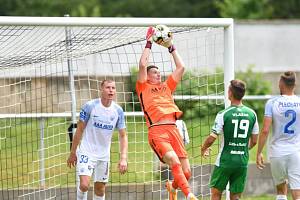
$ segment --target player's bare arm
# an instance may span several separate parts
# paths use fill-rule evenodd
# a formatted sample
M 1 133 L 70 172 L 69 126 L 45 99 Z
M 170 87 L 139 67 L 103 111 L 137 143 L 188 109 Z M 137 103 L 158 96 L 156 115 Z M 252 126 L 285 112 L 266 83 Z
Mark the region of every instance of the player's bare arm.
M 120 156 L 120 160 L 118 166 L 120 173 L 122 174 L 126 173 L 127 169 L 127 163 L 128 147 L 128 141 L 127 134 L 125 129 L 120 129 L 119 132 L 120 148 L 121 155 Z
M 70 155 L 67 161 L 67 164 L 71 169 L 72 165 L 74 167 L 76 165 L 77 161 L 76 151 L 77 147 L 79 144 L 83 134 L 83 132 L 86 126 L 86 123 L 80 120 L 79 120 L 77 124 L 77 127 L 76 132 L 74 136 L 71 150 Z
M 152 45 L 152 35 L 154 34 L 155 30 L 153 27 L 149 27 L 147 31 L 146 38 L 147 42 L 145 47 L 140 58 L 139 65 L 138 81 L 141 82 L 145 82 L 147 79 L 147 67 L 149 62 L 149 58 L 150 52 Z
M 177 50 L 175 50 L 170 54 L 172 54 L 175 64 L 176 68 L 172 74 L 173 79 L 177 82 L 179 82 L 181 79 L 184 73 L 185 68 L 184 63 L 182 59 Z
M 210 148 L 211 146 L 215 141 L 217 139 L 217 135 L 215 133 L 211 133 L 207 138 L 201 147 L 201 156 L 205 156 L 204 157 L 209 155 Z
M 248 148 L 249 148 L 249 150 L 253 148 L 257 143 L 258 138 L 258 134 L 251 134 L 251 135 Z
M 263 123 L 263 127 L 260 133 L 258 140 L 258 144 L 257 155 L 256 160 L 257 168 L 262 169 L 265 167 L 263 157 L 262 151 L 264 147 L 268 137 L 270 129 L 272 122 L 272 118 L 270 117 L 264 117 Z

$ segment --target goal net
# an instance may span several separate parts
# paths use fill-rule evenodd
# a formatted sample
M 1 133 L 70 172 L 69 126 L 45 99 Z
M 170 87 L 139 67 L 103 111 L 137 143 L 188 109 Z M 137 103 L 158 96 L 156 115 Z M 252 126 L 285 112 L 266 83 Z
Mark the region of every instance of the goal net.
M 174 34 L 174 42 L 186 66 L 186 71 L 174 95 L 175 100 L 180 109 L 184 111 L 183 119 L 186 123 L 189 136 L 189 144 L 186 145 L 192 170 L 191 187 L 194 193 L 201 199 L 209 197 L 208 182 L 219 147 L 216 143 L 209 158 L 201 159 L 199 147 L 209 133 L 217 112 L 225 106 L 227 84 L 233 77 L 233 40 L 231 19 L 180 19 L 90 18 L 38 18 L 0 17 L 0 193 L 0 199 L 76 199 L 76 176 L 74 168 L 69 169 L 66 164 L 70 149 L 70 140 L 73 132 L 72 125 L 76 123 L 80 107 L 89 100 L 99 97 L 99 83 L 104 79 L 111 78 L 117 82 L 117 95 L 116 102 L 122 106 L 125 112 L 129 146 L 128 155 L 128 172 L 124 175 L 120 175 L 117 169 L 119 154 L 118 132 L 114 133 L 112 142 L 110 176 L 106 189 L 106 199 L 137 199 L 156 200 L 169 198 L 164 186 L 166 180 L 172 178 L 168 168 L 159 162 L 148 145 L 147 130 L 142 112 L 135 91 L 135 85 L 139 59 L 145 44 L 145 33 L 149 25 L 164 24 L 168 25 Z M 174 70 L 175 66 L 166 48 L 153 44 L 150 62 L 158 66 L 164 79 Z M 88 199 L 92 199 L 92 183 Z

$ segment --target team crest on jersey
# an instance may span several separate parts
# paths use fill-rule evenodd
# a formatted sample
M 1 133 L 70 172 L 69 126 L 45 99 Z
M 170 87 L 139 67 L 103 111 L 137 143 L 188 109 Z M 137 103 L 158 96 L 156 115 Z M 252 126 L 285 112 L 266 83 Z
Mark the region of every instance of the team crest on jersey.
M 110 116 L 110 121 L 113 121 L 115 117 L 114 116 Z
M 160 87 L 151 88 L 151 93 L 155 93 L 164 92 L 166 91 L 166 87 L 164 86 Z

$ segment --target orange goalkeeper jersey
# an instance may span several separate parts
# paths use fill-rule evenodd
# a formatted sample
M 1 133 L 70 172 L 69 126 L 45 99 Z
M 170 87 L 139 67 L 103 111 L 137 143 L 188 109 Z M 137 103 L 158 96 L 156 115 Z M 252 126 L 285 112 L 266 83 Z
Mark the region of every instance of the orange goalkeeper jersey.
M 136 89 L 145 117 L 148 128 L 149 127 L 159 121 L 164 120 L 164 117 L 169 116 L 174 112 L 174 119 L 178 119 L 183 113 L 179 109 L 175 103 L 172 95 L 176 88 L 177 84 L 171 75 L 170 75 L 166 81 L 159 84 L 151 84 L 146 81 L 142 83 L 137 81 L 136 85 Z

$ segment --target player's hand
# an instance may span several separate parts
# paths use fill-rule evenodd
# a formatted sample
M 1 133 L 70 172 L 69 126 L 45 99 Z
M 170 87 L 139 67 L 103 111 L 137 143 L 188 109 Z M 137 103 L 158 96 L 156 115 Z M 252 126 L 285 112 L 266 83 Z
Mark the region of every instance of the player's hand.
M 201 156 L 205 158 L 206 157 L 210 155 L 211 148 L 203 149 L 201 147 Z
M 154 27 L 150 26 L 151 27 L 148 27 L 146 36 L 146 40 L 151 42 L 152 44 L 153 40 L 152 37 L 155 32 L 156 31 Z
M 125 159 L 121 159 L 118 164 L 118 168 L 120 173 L 123 174 L 125 174 L 127 170 L 127 160 Z
M 67 161 L 67 165 L 70 169 L 73 165 L 74 168 L 77 162 L 77 158 L 76 153 L 73 153 L 71 152 L 69 157 Z
M 264 163 L 263 155 L 261 152 L 259 155 L 258 153 L 256 160 L 256 164 L 258 169 L 262 169 L 265 167 Z
M 169 40 L 164 42 L 164 41 L 159 44 L 160 45 L 165 47 L 169 49 L 173 44 L 173 36 L 172 34 Z
M 173 43 L 173 35 L 171 35 L 170 39 L 167 41 L 162 41 L 159 45 L 163 46 L 167 48 L 168 48 L 169 53 L 172 53 L 175 49 L 176 51 L 176 49 Z

